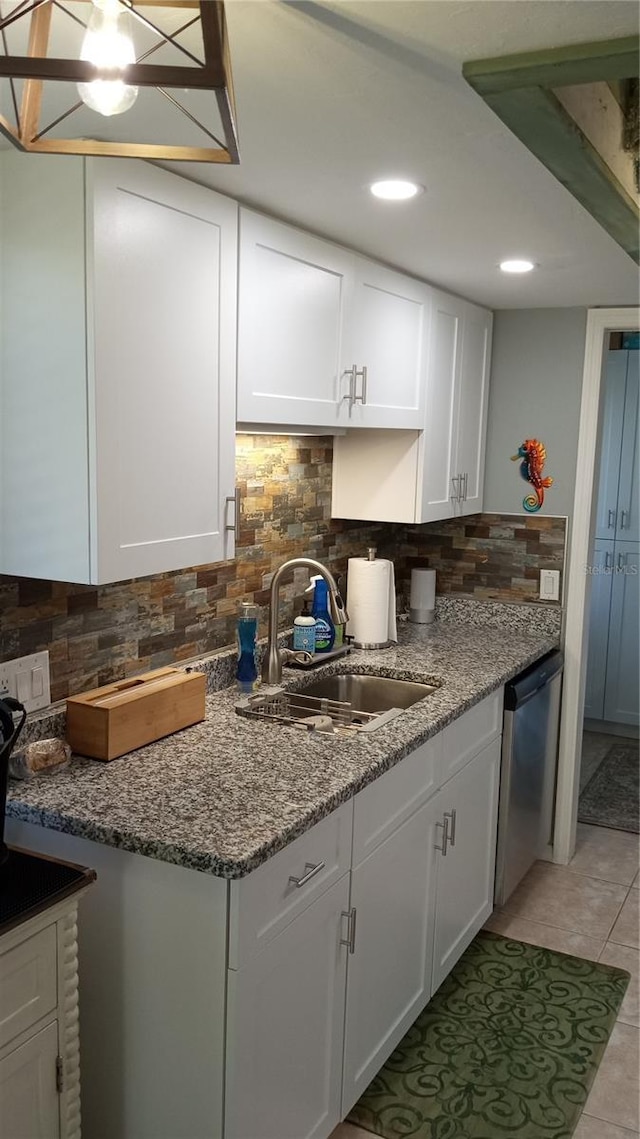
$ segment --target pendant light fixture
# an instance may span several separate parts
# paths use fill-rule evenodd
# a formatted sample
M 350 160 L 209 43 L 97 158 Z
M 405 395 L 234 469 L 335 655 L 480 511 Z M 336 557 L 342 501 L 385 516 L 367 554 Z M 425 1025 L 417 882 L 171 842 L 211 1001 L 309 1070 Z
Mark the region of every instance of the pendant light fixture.
M 0 85 L 9 84 L 9 98 L 0 99 L 0 131 L 22 152 L 117 156 L 167 160 L 238 164 L 239 160 L 228 38 L 223 0 L 0 0 Z

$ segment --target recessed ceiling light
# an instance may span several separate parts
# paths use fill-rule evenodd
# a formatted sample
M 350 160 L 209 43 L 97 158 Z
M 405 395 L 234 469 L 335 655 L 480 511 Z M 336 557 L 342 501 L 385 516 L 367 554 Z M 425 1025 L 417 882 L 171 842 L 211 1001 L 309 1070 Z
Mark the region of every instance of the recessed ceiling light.
M 499 267 L 503 272 L 513 274 L 524 274 L 529 272 L 535 268 L 534 263 L 527 259 L 509 259 L 501 262 Z
M 421 193 L 424 188 L 418 184 L 405 180 L 383 180 L 374 182 L 370 186 L 370 190 L 373 195 L 379 198 L 387 200 L 398 201 L 407 200 Z

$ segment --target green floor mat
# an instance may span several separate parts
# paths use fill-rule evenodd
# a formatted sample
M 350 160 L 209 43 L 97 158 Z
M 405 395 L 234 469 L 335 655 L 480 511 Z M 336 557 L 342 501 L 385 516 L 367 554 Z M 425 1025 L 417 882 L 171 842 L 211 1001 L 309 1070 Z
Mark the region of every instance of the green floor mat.
M 388 1139 L 411 1136 L 417 1139 L 570 1139 L 583 1108 L 630 977 L 625 971 L 516 941 L 485 931 L 478 935 L 350 1113 L 349 1121 Z

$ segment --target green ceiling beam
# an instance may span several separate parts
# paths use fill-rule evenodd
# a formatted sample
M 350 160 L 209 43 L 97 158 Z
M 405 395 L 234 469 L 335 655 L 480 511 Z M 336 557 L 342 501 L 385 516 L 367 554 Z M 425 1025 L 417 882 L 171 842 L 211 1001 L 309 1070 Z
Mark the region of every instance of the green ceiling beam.
M 552 89 L 570 85 L 612 81 L 639 76 L 640 40 L 637 36 L 620 39 L 469 62 L 463 66 L 463 76 L 505 124 L 568 190 L 636 262 L 640 263 L 640 215 L 636 204 L 553 93 Z
M 640 37 L 632 36 L 609 41 L 604 41 L 466 62 L 463 66 L 463 76 L 476 91 L 482 95 L 507 91 L 519 88 L 537 86 L 545 88 L 635 77 L 639 74 Z

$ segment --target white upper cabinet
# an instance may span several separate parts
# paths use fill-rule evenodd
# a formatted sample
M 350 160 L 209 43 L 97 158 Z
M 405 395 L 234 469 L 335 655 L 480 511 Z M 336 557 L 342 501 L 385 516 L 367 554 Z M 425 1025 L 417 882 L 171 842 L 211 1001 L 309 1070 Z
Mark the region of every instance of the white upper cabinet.
M 426 382 L 426 336 L 429 326 L 431 291 L 426 285 L 363 258 L 354 259 L 354 280 L 344 339 L 343 366 L 346 388 L 340 419 L 346 427 L 412 428 L 421 422 Z
M 346 294 L 351 284 L 351 257 L 346 251 L 258 214 L 242 209 L 240 215 L 238 382 L 238 422 L 336 427 L 341 407 L 341 352 Z
M 445 294 L 437 293 L 434 297 L 429 343 L 430 347 L 425 426 L 420 445 L 419 467 L 422 478 L 418 496 L 416 521 L 421 523 L 453 516 L 479 513 L 482 508 L 492 322 L 492 314 L 476 306 Z
M 4 156 L 2 230 L 2 451 L 4 460 L 0 570 L 6 573 L 98 584 L 218 561 L 233 554 L 232 533 L 224 528 L 233 523 L 237 252 L 237 207 L 235 202 L 142 162 L 8 155 Z
M 334 442 L 332 516 L 377 521 L 423 523 L 482 511 L 492 320 L 491 312 L 448 295 L 431 291 L 431 317 L 427 341 L 426 392 L 420 431 L 404 430 L 391 434 L 383 430 L 352 432 Z
M 428 327 L 431 291 L 427 286 L 292 227 L 243 209 L 240 213 L 239 334 L 238 361 L 238 422 L 245 424 L 340 427 L 418 427 L 421 422 L 426 369 L 425 331 Z

